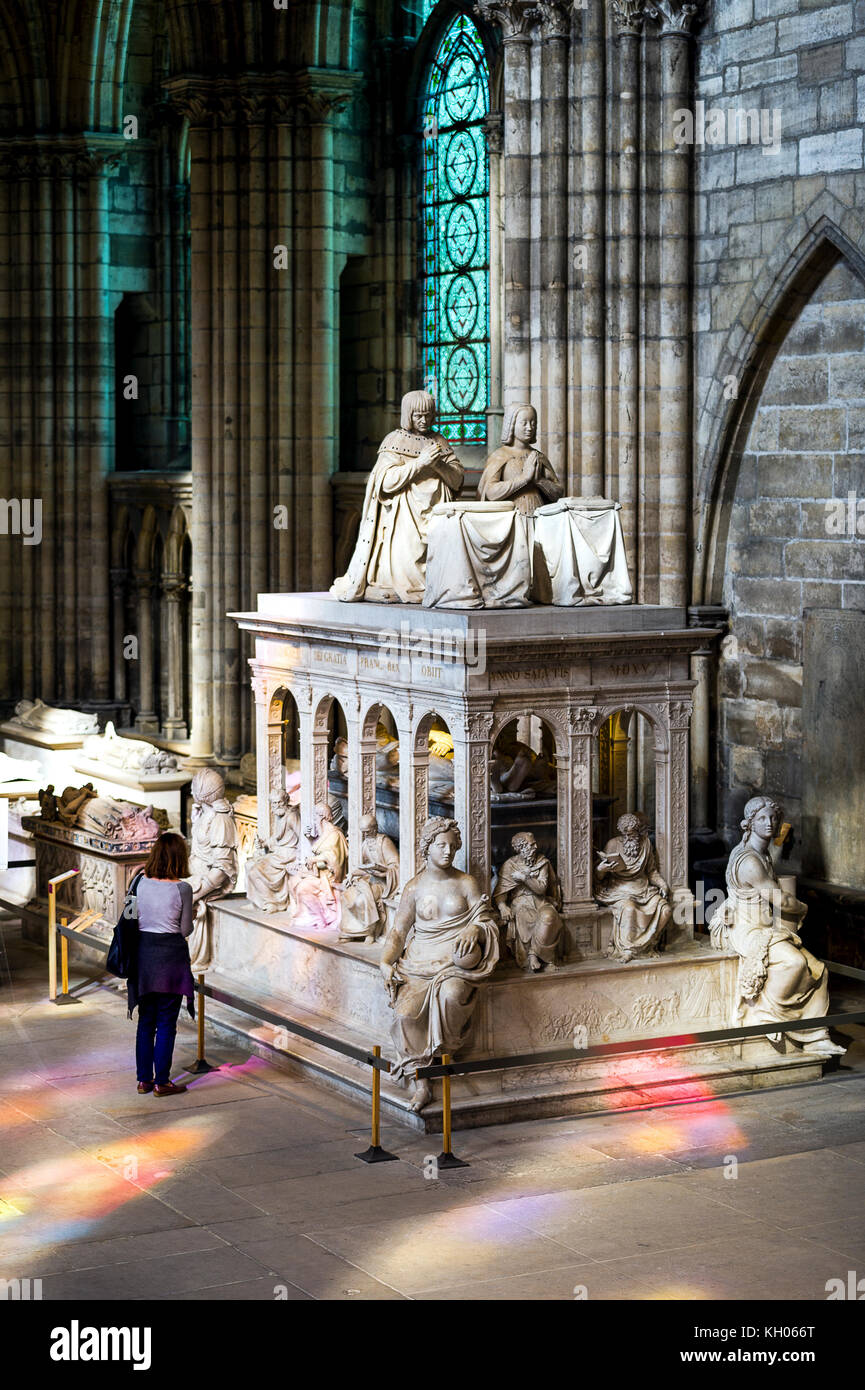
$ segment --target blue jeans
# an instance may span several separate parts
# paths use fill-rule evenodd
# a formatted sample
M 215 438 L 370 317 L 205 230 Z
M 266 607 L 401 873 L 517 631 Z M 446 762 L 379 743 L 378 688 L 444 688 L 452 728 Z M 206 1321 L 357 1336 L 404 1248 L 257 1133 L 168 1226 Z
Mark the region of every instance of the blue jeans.
M 163 1085 L 169 1082 L 177 1022 L 183 997 L 179 994 L 149 993 L 141 997 L 138 1008 L 138 1022 L 136 1040 L 136 1056 L 137 1078 L 139 1082 L 149 1082 L 155 1079 L 156 1084 Z

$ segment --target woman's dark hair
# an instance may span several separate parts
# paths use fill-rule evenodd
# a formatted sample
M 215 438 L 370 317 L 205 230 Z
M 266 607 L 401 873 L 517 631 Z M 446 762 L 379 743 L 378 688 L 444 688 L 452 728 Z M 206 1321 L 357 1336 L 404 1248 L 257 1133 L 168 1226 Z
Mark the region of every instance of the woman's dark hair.
M 189 863 L 187 843 L 183 836 L 173 831 L 161 832 L 156 839 L 144 868 L 145 877 L 178 880 L 189 875 Z

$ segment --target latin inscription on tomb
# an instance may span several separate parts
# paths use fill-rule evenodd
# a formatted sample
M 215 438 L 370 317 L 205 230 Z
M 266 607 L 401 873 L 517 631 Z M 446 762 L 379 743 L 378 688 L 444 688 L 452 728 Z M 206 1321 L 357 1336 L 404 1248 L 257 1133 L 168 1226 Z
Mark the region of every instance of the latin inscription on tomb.
M 571 675 L 571 669 L 565 666 L 554 666 L 550 666 L 521 669 L 495 670 L 493 674 L 497 682 L 503 684 L 528 684 L 534 686 L 548 687 L 560 683 L 567 683 Z
M 668 665 L 666 661 L 638 658 L 633 658 L 626 660 L 593 661 L 593 680 L 597 683 L 605 681 L 634 681 L 662 679 L 668 676 Z
M 387 659 L 360 653 L 358 660 L 359 673 L 399 679 L 402 673 L 400 661 L 395 658 Z

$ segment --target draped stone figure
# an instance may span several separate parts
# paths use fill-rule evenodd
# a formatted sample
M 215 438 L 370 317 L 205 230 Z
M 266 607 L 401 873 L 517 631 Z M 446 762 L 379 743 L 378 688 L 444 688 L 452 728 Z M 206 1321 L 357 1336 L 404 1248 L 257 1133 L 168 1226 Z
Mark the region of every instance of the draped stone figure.
M 710 938 L 714 947 L 736 951 L 739 956 L 737 1022 L 747 1024 L 796 1021 L 825 1016 L 830 1010 L 827 966 L 805 948 L 798 933 L 808 906 L 782 890 L 768 849 L 782 819 L 782 807 L 768 796 L 756 796 L 746 803 L 741 824 L 743 838 L 731 853 L 726 872 L 728 899 L 709 920 Z M 844 1054 L 845 1048 L 833 1043 L 826 1028 L 767 1035 L 781 1049 L 785 1036 L 807 1053 L 827 1057 Z
M 392 839 L 379 832 L 375 814 L 365 814 L 360 821 L 362 840 L 359 865 L 345 881 L 342 895 L 339 940 L 363 940 L 368 944 L 373 943 L 387 924 L 387 900 L 392 898 L 398 888 L 399 878 L 399 853 Z
M 348 571 L 331 586 L 330 594 L 343 601 L 358 601 L 421 603 L 424 594 L 427 552 L 427 535 L 430 512 L 438 503 L 450 501 L 463 485 L 464 470 L 447 440 L 431 431 L 435 415 L 435 401 L 426 391 L 412 391 L 402 398 L 400 428 L 388 434 L 382 443 L 366 489 L 358 538 Z
M 82 755 L 93 763 L 106 763 L 113 767 L 142 773 L 157 774 L 177 770 L 178 762 L 175 756 L 144 740 L 122 737 L 117 734 L 113 723 L 108 721 L 103 734 L 85 737 L 82 746 Z
M 271 795 L 271 834 L 265 838 L 256 837 L 256 848 L 260 855 L 247 865 L 246 884 L 247 897 L 260 910 L 267 913 L 286 912 L 290 906 L 290 877 L 297 873 L 301 839 L 299 792 L 280 791 Z
M 101 839 L 116 842 L 118 847 L 155 839 L 159 835 L 160 825 L 155 816 L 164 816 L 162 812 L 155 813 L 152 806 L 145 807 L 123 800 L 99 796 L 91 782 L 79 788 L 68 787 L 57 797 L 52 783 L 38 794 L 41 818 L 70 829 L 81 830 Z
M 599 855 L 595 870 L 596 879 L 606 880 L 595 888 L 595 900 L 613 910 L 613 934 L 605 955 L 625 963 L 636 957 L 656 957 L 661 936 L 673 916 L 669 901 L 669 887 L 658 868 L 656 856 L 649 837 L 647 820 L 641 813 L 626 813 L 617 822 L 618 837 L 611 839 Z
M 516 853 L 502 865 L 493 895 L 493 900 L 506 927 L 507 944 L 519 967 L 537 972 L 548 966 L 555 966 L 564 954 L 564 924 L 561 916 L 562 896 L 556 873 L 549 859 L 540 853 L 534 835 L 530 832 L 519 832 L 512 838 L 511 845 Z
M 335 887 L 341 884 L 345 877 L 348 859 L 348 848 L 345 835 L 333 822 L 334 811 L 328 803 L 319 803 L 314 808 L 315 824 L 307 833 L 307 838 L 313 845 L 304 865 L 290 879 L 290 889 L 294 911 L 293 924 L 302 928 L 321 929 L 337 925 L 340 917 L 340 902 Z
M 98 732 L 98 723 L 96 714 L 48 705 L 40 699 L 33 700 L 25 699 L 16 703 L 14 716 L 9 722 L 26 728 L 61 737 L 68 735 L 74 736 Z
M 225 785 L 222 777 L 215 769 L 205 768 L 196 773 L 191 784 L 193 803 L 191 819 L 189 874 L 195 912 L 193 933 L 188 940 L 193 973 L 204 973 L 212 963 L 213 955 L 207 903 L 213 898 L 225 895 L 233 889 L 238 873 L 238 834 L 232 807 L 225 797 Z
M 521 403 L 507 407 L 504 415 L 501 445 L 488 459 L 478 485 L 478 499 L 491 502 L 511 501 L 518 511 L 531 515 L 539 506 L 557 501 L 565 492 L 549 459 L 535 447 L 537 435 L 537 412 L 531 404 Z
M 432 817 L 422 826 L 418 850 L 425 867 L 405 886 L 392 927 L 385 940 L 379 965 L 395 1016 L 391 1033 L 398 1061 L 391 1075 L 400 1080 L 419 1066 L 429 1064 L 437 1052 L 456 1053 L 468 1034 L 479 985 L 492 974 L 499 959 L 499 929 L 491 904 L 474 877 L 455 869 L 453 860 L 462 843 L 457 822 L 443 817 Z M 420 1111 L 432 1098 L 428 1082 L 415 1082 L 412 1110 Z

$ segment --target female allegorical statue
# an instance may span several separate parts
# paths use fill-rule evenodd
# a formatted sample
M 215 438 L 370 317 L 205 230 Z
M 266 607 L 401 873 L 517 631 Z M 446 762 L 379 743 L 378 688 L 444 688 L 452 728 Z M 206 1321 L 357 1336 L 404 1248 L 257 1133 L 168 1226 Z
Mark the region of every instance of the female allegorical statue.
M 348 571 L 331 586 L 330 594 L 343 601 L 422 603 L 426 579 L 427 536 L 430 512 L 437 504 L 452 500 L 463 484 L 464 470 L 447 440 L 431 431 L 436 409 L 433 397 L 422 390 L 406 393 L 401 402 L 401 428 L 388 434 L 382 443 L 366 489 L 358 538 Z
M 478 485 L 478 498 L 483 501 L 512 501 L 517 510 L 530 515 L 539 507 L 562 498 L 564 490 L 548 458 L 535 447 L 537 432 L 537 413 L 531 404 L 515 404 L 505 410 L 501 446 L 488 459 Z
M 782 807 L 773 800 L 763 795 L 752 798 L 745 805 L 742 822 L 743 838 L 731 853 L 726 872 L 728 899 L 708 922 L 713 947 L 734 950 L 740 956 L 737 1019 L 744 1024 L 787 1022 L 825 1016 L 829 1011 L 828 976 L 827 967 L 803 946 L 797 931 L 807 911 L 806 905 L 782 890 L 768 848 L 781 823 Z M 826 1028 L 787 1032 L 786 1036 L 808 1053 L 826 1057 L 843 1054 L 846 1049 L 833 1043 Z M 768 1034 L 770 1040 L 779 1045 L 784 1034 Z
M 406 886 L 380 958 L 380 967 L 395 1015 L 392 1032 L 398 1063 L 390 1075 L 397 1080 L 419 1066 L 429 1064 L 437 1052 L 456 1053 L 468 1031 L 476 998 L 477 985 L 491 975 L 499 959 L 499 929 L 491 904 L 473 876 L 455 869 L 453 860 L 462 843 L 457 822 L 441 816 L 426 820 L 420 835 L 419 852 L 425 866 Z M 432 1097 L 427 1081 L 416 1082 L 411 1109 L 420 1111 Z

